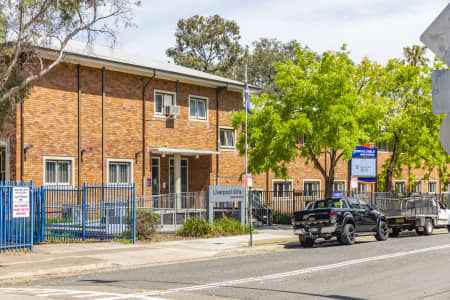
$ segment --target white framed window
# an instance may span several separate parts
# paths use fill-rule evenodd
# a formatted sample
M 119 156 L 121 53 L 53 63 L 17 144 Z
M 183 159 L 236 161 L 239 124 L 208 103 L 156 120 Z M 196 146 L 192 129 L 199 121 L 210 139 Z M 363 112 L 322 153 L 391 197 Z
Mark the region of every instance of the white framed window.
M 449 193 L 450 191 L 450 183 L 446 185 L 443 183 L 441 185 L 441 192 L 444 193 Z
M 132 183 L 133 179 L 132 175 L 133 173 L 133 159 L 107 159 L 107 165 L 108 183 L 123 184 L 128 184 Z
M 356 189 L 354 189 L 355 191 L 355 193 L 360 194 L 364 194 L 368 192 L 368 185 L 363 183 L 358 182 L 358 185 Z
M 421 182 L 416 182 L 416 184 L 414 188 L 413 187 L 412 192 L 417 193 L 421 193 L 422 189 Z
M 74 157 L 44 157 L 44 185 L 73 185 L 74 171 Z
M 155 90 L 154 93 L 154 114 L 157 115 L 164 116 L 164 110 L 166 106 L 175 105 L 176 105 L 176 93 L 174 92 L 165 91 L 159 90 Z
M 435 194 L 437 191 L 437 181 L 428 181 L 428 193 L 430 193 Z
M 332 191 L 335 192 L 341 192 L 345 191 L 345 181 L 343 180 L 337 180 L 333 182 L 333 184 Z
M 220 146 L 221 148 L 225 148 L 234 149 L 235 147 L 235 132 L 233 128 L 231 127 L 220 127 L 219 130 L 219 136 Z
M 272 183 L 274 195 L 272 195 L 276 198 L 281 198 L 287 197 L 291 196 L 289 195 L 292 191 L 292 180 L 273 180 Z
M 320 197 L 320 188 L 321 183 L 320 180 L 316 180 L 312 179 L 314 180 L 304 180 L 303 183 L 304 196 L 309 196 Z
M 198 120 L 207 120 L 208 112 L 208 98 L 206 97 L 190 95 L 189 98 L 189 119 Z
M 397 192 L 401 193 L 405 193 L 406 189 L 406 186 L 405 181 L 395 181 L 394 186 L 394 191 Z

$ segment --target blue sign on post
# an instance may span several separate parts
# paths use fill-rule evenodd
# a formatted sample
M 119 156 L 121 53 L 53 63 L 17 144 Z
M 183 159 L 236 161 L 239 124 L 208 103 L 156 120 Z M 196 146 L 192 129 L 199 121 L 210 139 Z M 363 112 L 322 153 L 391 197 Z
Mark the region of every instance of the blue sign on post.
M 361 146 L 356 146 L 356 148 L 354 152 L 352 154 L 352 158 L 376 158 L 376 150 L 375 146 L 369 145 L 359 145 Z
M 147 178 L 147 187 L 151 187 L 152 185 L 152 178 Z

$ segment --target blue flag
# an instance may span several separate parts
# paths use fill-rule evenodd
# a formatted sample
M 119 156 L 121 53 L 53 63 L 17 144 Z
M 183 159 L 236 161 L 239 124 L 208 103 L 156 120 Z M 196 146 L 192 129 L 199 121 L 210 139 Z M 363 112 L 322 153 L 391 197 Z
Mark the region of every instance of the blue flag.
M 251 114 L 253 114 L 252 109 L 253 108 L 251 103 L 249 95 L 249 91 L 247 81 L 245 81 L 244 94 L 244 99 L 246 106 L 247 112 Z

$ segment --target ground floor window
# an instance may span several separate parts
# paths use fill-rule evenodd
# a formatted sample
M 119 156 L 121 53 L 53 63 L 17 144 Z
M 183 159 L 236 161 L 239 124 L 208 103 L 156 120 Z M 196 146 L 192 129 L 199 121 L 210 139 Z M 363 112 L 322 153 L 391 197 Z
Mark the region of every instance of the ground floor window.
M 319 196 L 320 194 L 320 181 L 304 181 L 304 195 L 307 196 Z
M 127 184 L 131 183 L 132 179 L 131 178 L 131 167 L 132 163 L 129 161 L 124 161 L 120 160 L 116 161 L 112 160 L 108 162 L 108 183 L 114 183 Z
M 72 185 L 72 177 L 73 159 L 52 159 L 48 158 L 50 159 L 45 159 L 44 174 L 44 184 L 49 185 Z
M 396 183 L 395 181 L 394 190 L 397 192 L 401 193 L 405 193 L 406 189 L 405 186 L 405 182 L 403 181 L 397 181 Z
M 357 192 L 359 194 L 367 193 L 368 191 L 368 185 L 363 183 L 358 183 Z
M 345 181 L 334 181 L 333 184 L 332 191 L 335 192 L 341 192 L 345 191 Z
M 437 182 L 433 181 L 429 181 L 428 184 L 428 193 L 436 193 L 437 191 L 436 192 L 437 188 Z
M 421 184 L 421 182 L 416 182 L 416 184 L 414 188 L 413 187 L 412 192 L 417 193 L 421 193 L 422 189 Z
M 290 192 L 292 191 L 292 182 L 290 181 L 275 181 L 274 180 L 273 185 L 274 196 L 278 198 L 284 197 L 288 197 Z
M 8 180 L 7 178 L 6 165 L 7 164 L 6 157 L 6 147 L 0 147 L 0 182 L 4 182 Z

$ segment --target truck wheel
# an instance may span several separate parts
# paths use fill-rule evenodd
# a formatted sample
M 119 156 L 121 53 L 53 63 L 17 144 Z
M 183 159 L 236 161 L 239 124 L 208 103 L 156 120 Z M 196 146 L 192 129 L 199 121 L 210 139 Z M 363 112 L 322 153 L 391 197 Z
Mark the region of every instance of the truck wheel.
M 301 237 L 299 238 L 301 246 L 306 247 L 304 248 L 309 248 L 313 247 L 315 240 L 312 238 L 308 238 L 302 239 Z
M 346 224 L 345 225 L 343 231 L 341 235 L 341 243 L 347 245 L 351 245 L 355 243 L 355 228 L 353 224 L 349 223 L 348 223 Z
M 431 219 L 427 219 L 425 220 L 424 233 L 426 235 L 432 235 L 433 231 L 433 224 Z
M 394 238 L 399 236 L 400 232 L 400 230 L 395 228 L 391 231 L 393 232 L 388 236 L 393 237 L 394 237 Z
M 388 236 L 389 236 L 389 232 L 387 223 L 384 221 L 380 220 L 380 221 L 375 237 L 378 241 L 383 241 L 387 240 Z

